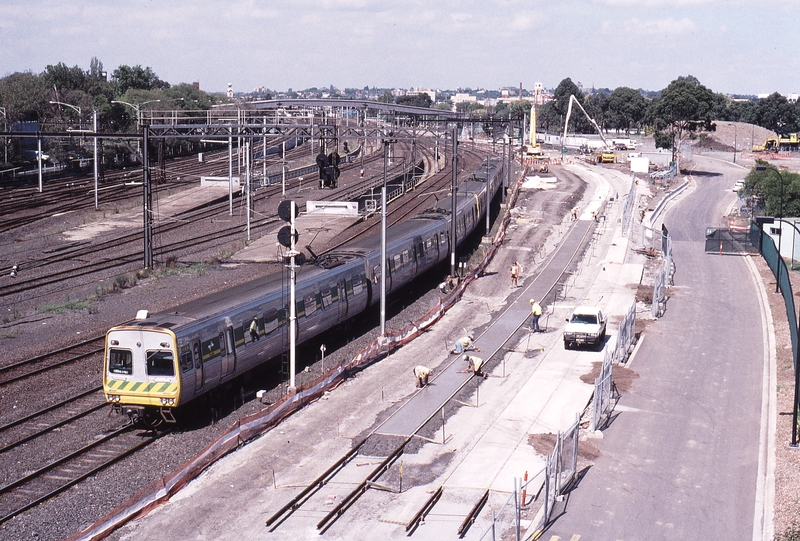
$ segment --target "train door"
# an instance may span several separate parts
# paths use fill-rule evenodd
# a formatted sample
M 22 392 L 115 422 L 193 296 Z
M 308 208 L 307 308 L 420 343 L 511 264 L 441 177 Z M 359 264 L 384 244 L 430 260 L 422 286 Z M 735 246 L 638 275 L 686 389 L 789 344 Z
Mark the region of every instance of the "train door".
M 348 309 L 348 304 L 346 284 L 345 278 L 338 281 L 338 298 L 339 312 L 338 317 L 340 321 L 345 319 L 347 315 Z
M 204 388 L 204 377 L 203 362 L 201 352 L 200 340 L 196 340 L 192 346 L 192 350 L 195 368 L 195 393 L 199 393 Z
M 225 351 L 222 352 L 222 368 L 221 377 L 225 377 L 231 375 L 235 369 L 236 356 L 234 336 L 234 331 L 232 325 L 229 325 L 225 330 L 224 337 L 220 337 L 225 346 Z

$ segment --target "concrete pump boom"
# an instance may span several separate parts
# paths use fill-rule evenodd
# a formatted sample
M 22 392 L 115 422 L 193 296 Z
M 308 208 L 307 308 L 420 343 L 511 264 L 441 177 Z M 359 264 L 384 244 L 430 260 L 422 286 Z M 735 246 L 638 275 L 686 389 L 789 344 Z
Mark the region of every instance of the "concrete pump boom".
M 568 126 L 568 125 L 572 109 L 573 102 L 577 104 L 580 109 L 599 134 L 604 144 L 605 148 L 611 148 L 602 131 L 598 125 L 588 114 L 575 97 L 575 96 L 571 94 L 565 122 L 565 126 L 562 141 L 562 147 L 566 139 Z

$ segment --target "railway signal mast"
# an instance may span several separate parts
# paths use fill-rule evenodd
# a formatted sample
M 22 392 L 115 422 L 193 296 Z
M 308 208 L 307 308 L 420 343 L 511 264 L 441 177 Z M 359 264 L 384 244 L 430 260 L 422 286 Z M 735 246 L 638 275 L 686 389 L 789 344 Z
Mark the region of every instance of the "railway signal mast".
M 289 222 L 289 225 L 282 227 L 278 233 L 278 242 L 290 250 L 283 256 L 289 260 L 286 266 L 289 270 L 290 280 L 289 325 L 289 389 L 295 389 L 296 359 L 296 309 L 295 296 L 296 274 L 296 257 L 299 253 L 295 247 L 298 236 L 294 223 L 297 215 L 297 206 L 291 199 L 280 202 L 278 209 L 278 215 L 283 220 Z

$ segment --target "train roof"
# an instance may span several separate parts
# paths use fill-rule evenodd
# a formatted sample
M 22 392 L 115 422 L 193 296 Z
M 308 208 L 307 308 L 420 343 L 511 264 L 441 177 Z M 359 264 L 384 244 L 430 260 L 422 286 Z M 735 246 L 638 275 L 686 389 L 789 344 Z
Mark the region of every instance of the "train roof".
M 284 287 L 288 288 L 288 278 L 283 277 L 283 272 L 275 272 L 229 288 L 187 301 L 165 311 L 150 314 L 147 319 L 133 322 L 134 325 L 171 327 L 186 324 L 213 316 L 217 316 L 235 308 L 245 307 L 249 304 L 259 302 L 269 295 L 280 296 Z M 309 263 L 300 266 L 297 272 L 297 289 L 304 288 L 315 282 L 321 274 L 327 274 L 331 271 Z

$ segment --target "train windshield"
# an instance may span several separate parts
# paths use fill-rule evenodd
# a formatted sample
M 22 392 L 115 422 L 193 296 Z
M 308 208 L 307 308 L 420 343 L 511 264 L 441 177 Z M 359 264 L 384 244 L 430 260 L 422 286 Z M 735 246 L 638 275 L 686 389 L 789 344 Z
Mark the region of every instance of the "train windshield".
M 172 352 L 168 350 L 147 350 L 147 361 L 146 363 L 148 376 L 175 376 L 174 363 L 174 358 Z
M 125 349 L 111 348 L 109 352 L 109 373 L 116 374 L 131 375 L 133 371 L 133 360 L 132 351 Z

